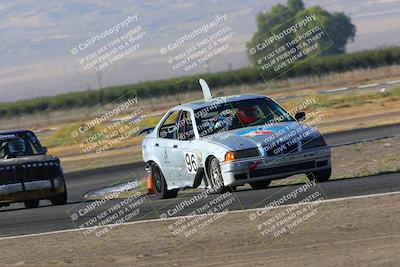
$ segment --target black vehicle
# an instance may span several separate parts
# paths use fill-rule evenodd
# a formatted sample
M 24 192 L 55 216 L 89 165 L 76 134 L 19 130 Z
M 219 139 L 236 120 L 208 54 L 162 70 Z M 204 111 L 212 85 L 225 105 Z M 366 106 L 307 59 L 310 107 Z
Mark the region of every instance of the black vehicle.
M 23 202 L 26 208 L 34 208 L 39 206 L 39 201 L 43 199 L 49 199 L 53 205 L 59 205 L 67 203 L 67 191 L 60 161 L 56 156 L 46 155 L 48 149 L 42 146 L 34 133 L 28 130 L 9 130 L 7 131 L 0 131 L 0 207 L 7 206 L 11 203 Z

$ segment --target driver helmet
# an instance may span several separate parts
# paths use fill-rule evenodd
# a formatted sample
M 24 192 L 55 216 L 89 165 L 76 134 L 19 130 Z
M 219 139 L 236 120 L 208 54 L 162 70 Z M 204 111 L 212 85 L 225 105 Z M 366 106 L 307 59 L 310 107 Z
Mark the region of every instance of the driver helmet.
M 15 138 L 17 139 L 10 140 L 7 145 L 8 146 L 8 150 L 10 154 L 15 155 L 21 154 L 25 153 L 26 149 L 26 147 L 24 139 L 20 138 Z
M 239 107 L 237 113 L 237 115 L 239 119 L 242 123 L 250 124 L 260 119 L 260 117 L 258 111 L 257 106 L 246 106 L 244 107 Z

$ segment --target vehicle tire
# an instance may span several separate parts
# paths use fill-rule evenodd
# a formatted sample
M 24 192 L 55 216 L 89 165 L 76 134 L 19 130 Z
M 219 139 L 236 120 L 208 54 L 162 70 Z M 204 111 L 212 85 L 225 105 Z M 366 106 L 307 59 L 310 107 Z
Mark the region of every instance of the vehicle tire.
M 153 191 L 159 199 L 176 198 L 179 190 L 167 190 L 167 184 L 165 180 L 164 176 L 161 170 L 157 164 L 153 164 L 151 174 L 152 175 Z
M 54 205 L 65 205 L 67 203 L 68 193 L 67 195 L 67 190 L 64 186 L 64 192 L 51 198 L 50 199 L 50 200 L 53 206 Z
M 220 164 L 217 158 L 213 157 L 210 160 L 208 168 L 208 176 L 211 186 L 212 189 L 215 194 L 219 194 L 223 193 L 227 191 L 227 189 L 224 185 L 224 183 L 222 177 L 220 166 Z M 233 187 L 231 187 L 232 191 Z
M 312 181 L 314 180 L 318 182 L 325 182 L 329 180 L 331 175 L 331 168 L 325 170 L 308 173 L 306 174 L 309 180 Z
M 236 192 L 237 186 L 227 186 L 226 189 L 227 191 L 232 193 L 235 192 Z
M 264 180 L 266 181 L 253 182 L 248 184 L 252 187 L 251 188 L 256 190 L 260 189 L 264 189 L 268 187 L 270 185 L 271 181 L 272 180 Z
M 33 208 L 37 208 L 39 205 L 39 200 L 37 199 L 34 200 L 24 201 L 24 204 L 27 209 Z

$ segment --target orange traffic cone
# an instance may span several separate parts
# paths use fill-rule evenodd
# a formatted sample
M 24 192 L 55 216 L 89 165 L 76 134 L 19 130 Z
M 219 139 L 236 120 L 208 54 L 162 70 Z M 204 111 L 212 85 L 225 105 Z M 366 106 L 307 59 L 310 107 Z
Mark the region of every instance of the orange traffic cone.
M 150 174 L 147 178 L 147 186 L 148 194 L 153 194 L 153 187 L 152 178 Z

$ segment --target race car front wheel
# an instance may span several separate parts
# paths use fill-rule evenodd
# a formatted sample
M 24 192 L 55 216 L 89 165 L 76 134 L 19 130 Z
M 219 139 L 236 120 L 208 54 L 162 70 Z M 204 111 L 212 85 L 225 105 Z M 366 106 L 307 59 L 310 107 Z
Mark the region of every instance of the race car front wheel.
M 249 183 L 253 190 L 254 189 L 263 189 L 267 188 L 270 185 L 271 181 L 272 180 L 265 180 L 267 181 L 262 181 Z
M 37 208 L 39 205 L 39 200 L 37 199 L 33 200 L 24 201 L 24 203 L 25 207 L 29 209 L 30 208 Z
M 211 186 L 212 189 L 214 193 L 218 194 L 223 193 L 227 191 L 233 192 L 236 191 L 236 186 L 227 186 L 229 187 L 224 186 L 223 178 L 221 173 L 220 164 L 217 158 L 213 157 L 212 157 L 209 164 L 208 169 L 208 175 Z
M 314 180 L 318 182 L 324 182 L 329 180 L 331 175 L 331 168 L 328 169 L 320 171 L 310 172 L 312 173 L 307 173 L 307 176 L 310 181 L 312 181 Z
M 54 205 L 63 205 L 67 203 L 67 190 L 65 186 L 64 188 L 64 192 L 51 198 L 50 199 L 50 200 L 53 206 Z
M 178 195 L 178 190 L 167 190 L 167 184 L 165 180 L 164 176 L 161 170 L 157 164 L 153 164 L 152 167 L 151 172 L 152 176 L 153 190 L 159 199 L 174 198 Z

